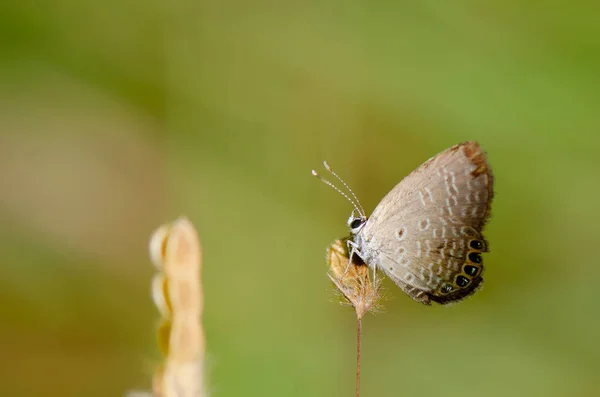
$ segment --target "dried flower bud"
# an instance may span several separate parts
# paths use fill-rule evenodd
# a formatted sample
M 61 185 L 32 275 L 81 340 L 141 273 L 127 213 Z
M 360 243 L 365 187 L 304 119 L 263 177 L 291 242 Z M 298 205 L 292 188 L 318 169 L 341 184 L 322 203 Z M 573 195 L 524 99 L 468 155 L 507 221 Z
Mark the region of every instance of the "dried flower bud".
M 157 270 L 162 271 L 165 262 L 166 252 L 166 247 L 170 230 L 170 225 L 163 225 L 156 230 L 155 230 L 151 237 L 149 247 L 150 258 Z
M 369 275 L 370 271 L 369 267 L 362 262 L 355 254 L 349 264 L 349 255 L 346 242 L 346 239 L 334 241 L 327 250 L 327 260 L 329 267 L 329 277 L 348 302 L 355 308 L 357 318 L 360 319 L 370 310 L 376 307 L 379 296 L 379 282 L 373 283 Z
M 169 303 L 168 285 L 166 279 L 162 273 L 156 273 L 152 280 L 152 297 L 155 305 L 158 309 L 162 317 L 166 319 L 170 319 L 172 311 L 170 301 Z
M 152 297 L 161 315 L 161 320 L 158 330 L 157 339 L 159 347 L 165 358 L 164 363 L 156 369 L 153 378 L 153 393 L 130 393 L 129 396 L 182 397 L 205 397 L 204 370 L 205 339 L 201 321 L 203 309 L 203 298 L 201 278 L 201 247 L 197 233 L 193 225 L 185 218 L 180 218 L 171 224 L 162 226 L 155 231 L 150 240 L 150 257 L 158 272 L 152 280 Z

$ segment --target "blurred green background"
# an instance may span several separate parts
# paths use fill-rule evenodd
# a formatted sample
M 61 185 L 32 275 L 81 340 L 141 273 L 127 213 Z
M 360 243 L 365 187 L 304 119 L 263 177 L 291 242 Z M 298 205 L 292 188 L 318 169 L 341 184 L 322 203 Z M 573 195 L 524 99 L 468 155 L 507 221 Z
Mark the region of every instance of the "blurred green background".
M 600 231 L 600 112 L 600 12 L 594 2 L 452 1 L 261 1 L 83 2 L 60 0 L 35 2 L 10 0 L 0 4 L 0 264 L 0 394 L 4 396 L 120 397 L 129 389 L 149 389 L 152 369 L 160 359 L 155 342 L 157 315 L 148 291 L 153 270 L 147 257 L 147 241 L 154 228 L 185 213 L 199 229 L 203 245 L 208 377 L 212 396 L 350 396 L 354 393 L 355 319 L 350 308 L 340 306 L 325 273 L 324 250 L 333 239 L 347 234 L 345 223 L 351 209 L 347 201 L 309 175 L 326 158 L 354 189 L 368 211 L 405 175 L 432 155 L 460 141 L 477 139 L 485 149 L 496 176 L 496 196 L 487 233 L 493 252 L 485 256 L 486 287 L 466 302 L 450 307 L 417 305 L 387 281 L 385 312 L 365 319 L 363 331 L 363 396 L 597 396 L 600 385 L 599 261 L 596 252 Z

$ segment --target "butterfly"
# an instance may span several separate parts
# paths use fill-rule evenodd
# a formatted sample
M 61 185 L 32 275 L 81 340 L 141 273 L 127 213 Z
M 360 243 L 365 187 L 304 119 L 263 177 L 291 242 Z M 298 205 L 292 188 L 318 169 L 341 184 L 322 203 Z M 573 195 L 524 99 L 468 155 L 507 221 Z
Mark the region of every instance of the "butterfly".
M 474 293 L 482 285 L 484 268 L 481 254 L 488 251 L 488 243 L 482 234 L 490 213 L 494 179 L 486 155 L 477 142 L 469 141 L 453 146 L 429 159 L 396 185 L 378 204 L 372 214 L 368 218 L 356 195 L 326 162 L 324 167 L 345 186 L 350 195 L 343 192 L 313 170 L 313 174 L 340 193 L 353 204 L 354 209 L 347 223 L 350 233 L 348 240 L 349 257 L 357 256 L 368 266 L 385 274 L 413 300 L 428 305 L 433 301 L 442 304 L 457 302 Z

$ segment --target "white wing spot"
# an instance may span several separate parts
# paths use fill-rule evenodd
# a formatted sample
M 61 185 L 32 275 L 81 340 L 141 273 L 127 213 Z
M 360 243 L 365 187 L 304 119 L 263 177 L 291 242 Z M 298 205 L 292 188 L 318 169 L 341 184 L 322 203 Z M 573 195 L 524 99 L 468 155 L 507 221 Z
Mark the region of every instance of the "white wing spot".
M 430 240 L 425 240 L 426 250 L 426 256 L 430 255 L 431 251 L 431 245 Z
M 397 241 L 402 241 L 406 238 L 407 230 L 405 226 L 401 226 L 396 232 L 395 234 Z
M 453 224 L 460 224 L 462 223 L 460 219 L 456 217 L 452 217 L 448 218 L 449 222 Z
M 453 216 L 453 212 L 452 207 L 447 206 L 444 206 L 440 207 L 440 214 L 443 216 Z
M 454 189 L 455 194 L 458 194 L 459 192 L 458 187 L 457 189 L 455 174 L 453 171 L 450 171 L 451 181 L 453 191 Z
M 451 196 L 447 198 L 446 199 L 446 205 L 449 206 L 455 206 L 458 204 L 458 200 L 456 196 L 454 195 Z
M 419 190 L 418 192 L 421 202 L 424 205 L 422 206 L 426 206 L 427 205 L 425 201 L 423 193 Z
M 427 284 L 431 284 L 433 279 L 433 273 L 432 271 L 428 271 L 427 274 Z
M 444 179 L 445 184 L 445 188 L 448 196 L 451 196 L 452 194 L 450 187 L 450 182 L 448 176 L 446 175 Z
M 410 259 L 406 254 L 406 250 L 404 247 L 400 247 L 397 251 L 398 259 L 398 263 L 406 267 L 406 266 L 410 264 Z
M 444 247 L 440 249 L 440 256 L 437 262 L 441 264 L 441 263 L 446 256 L 446 248 Z
M 430 222 L 429 218 L 423 218 L 425 219 L 421 219 L 418 223 L 418 226 L 420 231 L 424 231 L 428 230 L 430 226 Z
M 441 275 L 444 269 L 444 268 L 441 264 L 438 268 L 437 272 L 436 273 L 437 275 Z
M 431 191 L 428 187 L 425 187 L 424 189 L 426 192 L 428 196 L 430 203 L 432 203 L 432 205 L 434 201 L 432 192 Z

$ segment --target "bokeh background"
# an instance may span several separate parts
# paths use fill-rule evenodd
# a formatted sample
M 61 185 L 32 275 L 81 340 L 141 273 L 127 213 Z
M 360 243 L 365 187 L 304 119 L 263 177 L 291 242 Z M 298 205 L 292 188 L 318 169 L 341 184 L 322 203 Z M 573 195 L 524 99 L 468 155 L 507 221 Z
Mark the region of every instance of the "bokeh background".
M 160 359 L 154 336 L 158 318 L 149 296 L 152 268 L 147 256 L 147 241 L 154 228 L 185 213 L 197 226 L 203 242 L 208 377 L 212 396 L 350 396 L 354 392 L 355 320 L 351 308 L 340 306 L 326 275 L 325 247 L 344 234 L 350 204 L 309 175 L 326 158 L 348 182 L 370 212 L 389 189 L 424 160 L 459 141 L 477 139 L 485 149 L 496 174 L 496 196 L 487 233 L 493 251 L 484 258 L 487 267 L 485 288 L 466 302 L 450 307 L 417 305 L 387 281 L 385 311 L 365 319 L 363 341 L 363 396 L 598 396 L 600 386 L 599 289 L 600 187 L 600 14 L 594 2 L 454 1 L 198 1 L 148 2 L 137 0 L 99 2 L 59 0 L 34 2 L 10 0 L 0 4 L 0 356 L 0 394 L 4 396 L 120 397 L 129 389 L 149 389 L 152 370 Z

